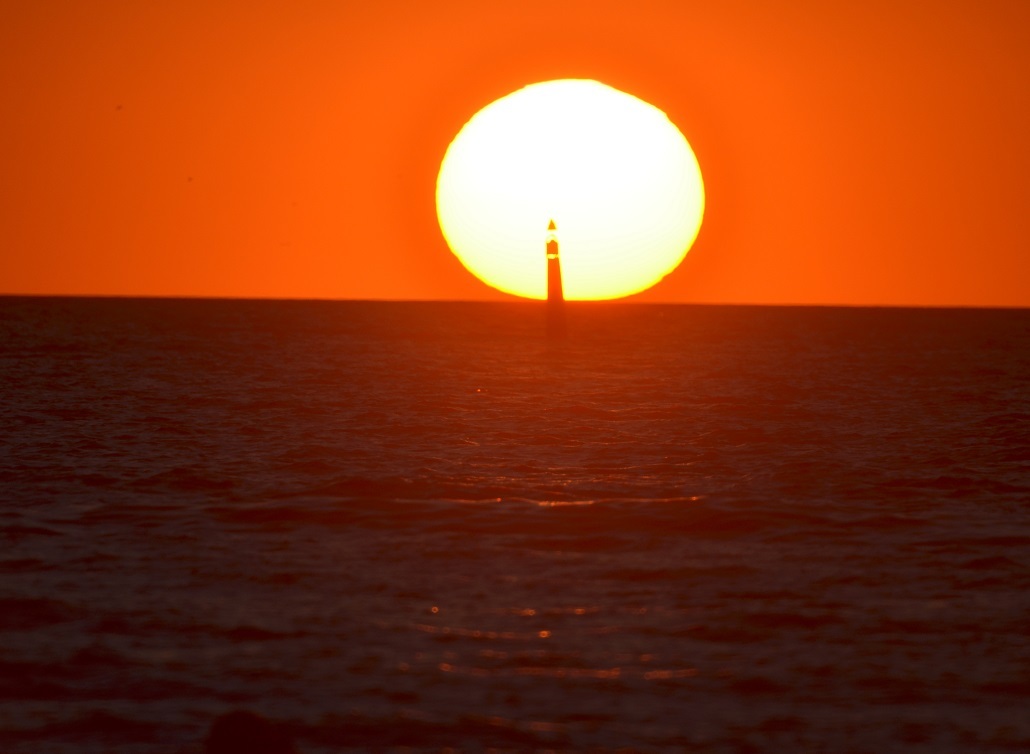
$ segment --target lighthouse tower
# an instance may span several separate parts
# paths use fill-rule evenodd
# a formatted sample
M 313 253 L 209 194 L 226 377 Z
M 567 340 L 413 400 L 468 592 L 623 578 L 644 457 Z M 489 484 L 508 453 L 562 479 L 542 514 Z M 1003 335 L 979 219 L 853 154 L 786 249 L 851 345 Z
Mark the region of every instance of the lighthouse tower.
M 546 245 L 548 303 L 560 303 L 564 301 L 559 253 L 559 245 L 557 240 L 555 220 L 551 219 L 549 224 Z
M 555 221 L 551 218 L 546 239 L 547 283 L 547 321 L 548 335 L 553 337 L 565 335 L 565 323 L 564 300 L 558 242 L 557 238 Z

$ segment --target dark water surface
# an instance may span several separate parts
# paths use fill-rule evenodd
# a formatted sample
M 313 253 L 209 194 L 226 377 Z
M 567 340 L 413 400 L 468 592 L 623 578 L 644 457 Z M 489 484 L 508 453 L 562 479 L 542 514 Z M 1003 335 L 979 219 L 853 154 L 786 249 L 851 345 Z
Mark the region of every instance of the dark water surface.
M 281 724 L 304 754 L 354 749 L 685 750 L 699 752 L 1012 752 L 1030 747 L 1030 311 L 908 310 L 602 305 L 572 307 L 565 344 L 546 343 L 542 307 L 526 304 L 481 304 L 24 299 L 0 300 L 0 752 L 198 753 L 213 718 L 232 709 L 252 710 Z

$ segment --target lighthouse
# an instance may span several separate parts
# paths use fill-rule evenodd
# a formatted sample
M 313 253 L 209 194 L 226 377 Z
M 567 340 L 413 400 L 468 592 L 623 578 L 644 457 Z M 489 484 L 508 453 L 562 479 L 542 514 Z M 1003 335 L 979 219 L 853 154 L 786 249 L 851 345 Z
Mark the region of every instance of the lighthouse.
M 559 246 L 556 233 L 557 228 L 554 219 L 549 222 L 546 243 L 547 275 L 547 299 L 549 303 L 560 303 L 564 301 L 559 253 Z
M 564 300 L 559 252 L 555 221 L 551 219 L 547 228 L 546 245 L 547 275 L 547 322 L 549 335 L 554 336 L 564 335 L 565 329 Z

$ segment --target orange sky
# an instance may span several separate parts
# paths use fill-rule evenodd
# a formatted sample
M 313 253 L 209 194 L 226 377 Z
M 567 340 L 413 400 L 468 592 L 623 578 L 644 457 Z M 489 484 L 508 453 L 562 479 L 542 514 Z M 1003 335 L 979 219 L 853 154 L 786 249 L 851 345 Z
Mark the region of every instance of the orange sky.
M 287 2 L 11 0 L 0 5 L 0 293 L 424 299 L 504 299 L 466 272 L 447 249 L 435 222 L 434 191 L 438 165 L 451 138 L 477 109 L 527 83 L 561 77 L 596 78 L 665 109 L 694 147 L 706 180 L 707 210 L 700 237 L 680 268 L 639 300 L 691 302 L 1030 306 L 1030 2 L 994 0 L 947 2 L 748 0 L 539 1 L 294 0 Z

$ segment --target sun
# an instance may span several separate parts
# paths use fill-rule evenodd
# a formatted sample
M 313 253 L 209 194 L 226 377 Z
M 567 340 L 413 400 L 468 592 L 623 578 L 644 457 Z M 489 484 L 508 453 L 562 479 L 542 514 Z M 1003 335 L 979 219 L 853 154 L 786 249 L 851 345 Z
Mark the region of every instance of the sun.
M 633 96 L 593 80 L 566 79 L 533 84 L 493 102 L 474 115 L 452 141 L 441 164 L 436 187 L 437 215 L 447 244 L 467 269 L 487 284 L 507 293 L 540 300 L 546 296 L 545 240 L 550 219 L 557 223 L 565 295 L 569 299 L 613 299 L 648 289 L 677 267 L 697 237 L 705 209 L 704 187 L 698 162 L 685 137 L 661 110 Z

